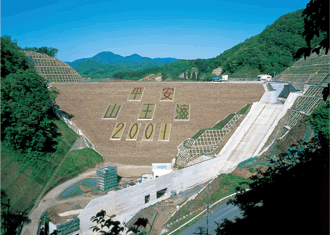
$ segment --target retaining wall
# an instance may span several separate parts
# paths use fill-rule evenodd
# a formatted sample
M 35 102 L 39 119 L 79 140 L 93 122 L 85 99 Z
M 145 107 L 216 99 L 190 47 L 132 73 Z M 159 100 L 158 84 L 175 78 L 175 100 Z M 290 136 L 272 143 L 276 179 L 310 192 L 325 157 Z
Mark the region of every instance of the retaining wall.
M 81 226 L 80 230 L 82 234 L 94 234 L 88 229 L 95 224 L 90 222 L 90 218 L 98 212 L 102 210 L 106 210 L 107 214 L 111 215 L 115 214 L 120 217 L 120 221 L 124 222 L 127 221 L 136 213 L 141 209 L 154 204 L 171 196 L 170 192 L 173 190 L 178 193 L 192 187 L 196 186 L 209 180 L 217 176 L 218 174 L 217 159 L 213 159 L 202 163 L 165 175 L 161 176 L 155 179 L 138 184 L 128 188 L 123 189 L 119 191 L 114 191 L 107 195 L 94 199 L 86 206 L 84 210 L 79 216 Z M 156 192 L 165 188 L 167 188 L 167 193 L 159 199 L 156 198 Z M 150 202 L 145 203 L 145 196 L 150 195 Z

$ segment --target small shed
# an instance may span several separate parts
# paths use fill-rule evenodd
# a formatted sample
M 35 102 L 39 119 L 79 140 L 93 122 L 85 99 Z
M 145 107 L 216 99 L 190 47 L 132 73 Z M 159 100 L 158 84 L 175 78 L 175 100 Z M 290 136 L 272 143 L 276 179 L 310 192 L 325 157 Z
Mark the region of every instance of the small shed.
M 171 173 L 173 171 L 171 167 L 171 163 L 152 163 L 152 169 L 154 177 L 155 178 L 156 178 L 163 175 Z
M 218 77 L 214 77 L 216 78 L 212 78 L 212 81 L 215 82 L 220 82 L 220 78 Z
M 150 180 L 154 178 L 153 174 L 151 173 L 143 173 L 141 176 L 141 182 L 145 182 Z

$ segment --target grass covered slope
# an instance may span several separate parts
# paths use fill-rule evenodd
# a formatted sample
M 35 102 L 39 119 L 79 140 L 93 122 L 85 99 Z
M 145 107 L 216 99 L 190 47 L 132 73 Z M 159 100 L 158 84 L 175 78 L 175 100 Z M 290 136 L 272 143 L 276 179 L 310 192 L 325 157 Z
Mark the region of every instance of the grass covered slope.
M 38 197 L 45 185 L 51 177 L 60 162 L 70 149 L 72 145 L 79 136 L 72 130 L 61 120 L 56 120 L 55 123 L 62 135 L 55 139 L 58 143 L 56 151 L 51 156 L 51 161 L 37 165 L 33 165 L 29 162 L 20 162 L 19 159 L 24 157 L 24 155 L 19 153 L 14 152 L 2 145 L 1 154 L 1 188 L 7 195 L 11 202 L 11 213 L 19 213 L 32 208 L 34 202 Z
M 72 150 L 65 159 L 54 179 L 50 185 L 48 190 L 47 191 L 55 187 L 61 183 L 66 181 L 75 177 L 79 174 L 85 171 L 90 168 L 92 168 L 96 165 L 103 161 L 103 160 L 102 156 L 92 149 L 88 148 L 83 148 L 85 149 L 77 150 Z

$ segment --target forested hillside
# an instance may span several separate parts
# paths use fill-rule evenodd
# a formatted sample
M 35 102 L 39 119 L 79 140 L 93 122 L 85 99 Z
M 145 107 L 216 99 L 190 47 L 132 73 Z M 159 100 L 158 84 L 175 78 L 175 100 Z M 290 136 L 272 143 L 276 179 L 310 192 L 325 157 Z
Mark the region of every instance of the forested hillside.
M 209 80 L 216 76 L 211 74 L 215 68 L 223 67 L 223 74 L 227 74 L 231 77 L 248 78 L 254 78 L 259 74 L 263 73 L 268 74 L 280 73 L 295 62 L 294 57 L 299 48 L 306 46 L 306 41 L 302 35 L 304 28 L 304 19 L 302 15 L 303 10 L 297 10 L 297 11 L 283 15 L 272 24 L 268 26 L 259 34 L 250 38 L 239 44 L 225 51 L 215 58 L 210 59 L 182 60 L 169 63 L 159 68 L 155 68 L 152 73 L 158 72 L 162 72 L 163 79 L 167 78 L 178 79 L 181 74 L 186 71 L 190 75 L 193 68 L 197 68 L 196 80 L 202 79 Z M 137 79 L 146 76 L 152 69 L 133 72 L 123 72 L 115 74 L 114 77 L 124 79 Z M 320 37 L 315 37 L 311 42 L 312 48 L 325 38 L 325 34 L 320 34 Z M 186 78 L 193 79 L 191 75 Z
M 210 69 L 222 66 L 224 73 L 233 76 L 255 76 L 259 73 L 266 73 L 273 74 L 275 70 L 276 74 L 280 73 L 285 69 L 294 63 L 294 56 L 298 49 L 307 45 L 302 35 L 303 31 L 304 21 L 302 15 L 303 10 L 299 10 L 282 16 L 271 25 L 266 27 L 264 31 L 240 44 L 226 51 L 222 54 L 216 57 L 209 65 Z M 311 43 L 313 47 L 324 39 L 325 35 L 321 34 L 319 38 L 315 38 Z

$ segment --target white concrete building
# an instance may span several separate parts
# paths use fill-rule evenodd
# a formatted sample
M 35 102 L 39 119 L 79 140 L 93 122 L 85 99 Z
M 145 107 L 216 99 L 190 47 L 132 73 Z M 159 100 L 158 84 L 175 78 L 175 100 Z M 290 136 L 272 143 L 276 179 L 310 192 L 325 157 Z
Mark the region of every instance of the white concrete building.
M 163 175 L 171 173 L 173 171 L 171 167 L 171 163 L 152 163 L 152 169 L 154 177 L 155 178 L 156 178 Z
M 271 81 L 272 80 L 272 76 L 271 75 L 267 75 L 261 74 L 262 75 L 258 75 L 257 78 L 258 81 Z

